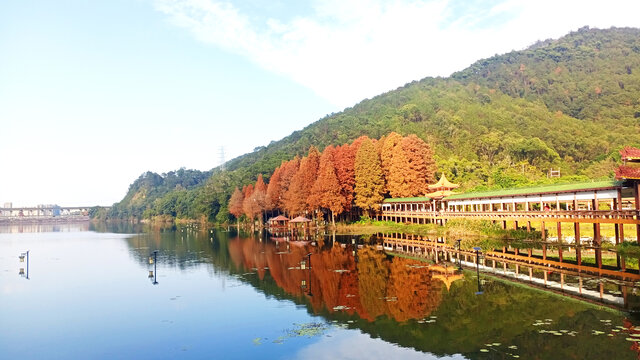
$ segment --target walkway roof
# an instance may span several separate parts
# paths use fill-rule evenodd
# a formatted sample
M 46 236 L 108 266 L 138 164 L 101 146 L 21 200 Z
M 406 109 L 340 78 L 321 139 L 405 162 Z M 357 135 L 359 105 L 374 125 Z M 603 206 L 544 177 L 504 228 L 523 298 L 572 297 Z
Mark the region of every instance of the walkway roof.
M 621 187 L 623 183 L 622 181 L 608 180 L 603 181 L 591 182 L 572 183 L 545 185 L 541 186 L 494 190 L 488 191 L 457 194 L 447 197 L 446 200 L 472 199 L 477 198 L 502 197 L 521 195 L 550 194 L 571 192 L 609 189 Z
M 417 202 L 430 202 L 432 199 L 428 197 L 407 197 L 405 198 L 392 198 L 384 199 L 383 203 L 398 203 Z

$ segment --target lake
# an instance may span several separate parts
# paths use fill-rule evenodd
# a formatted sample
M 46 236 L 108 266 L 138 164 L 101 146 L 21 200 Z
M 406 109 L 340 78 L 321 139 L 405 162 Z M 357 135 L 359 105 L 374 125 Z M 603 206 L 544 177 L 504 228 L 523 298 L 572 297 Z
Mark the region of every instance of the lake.
M 239 235 L 234 231 L 183 226 L 162 229 L 125 225 L 66 224 L 64 225 L 0 226 L 0 358 L 15 359 L 208 359 L 212 358 L 231 359 L 514 359 L 637 359 L 640 353 L 640 324 L 633 312 L 619 311 L 606 304 L 581 300 L 483 272 L 478 279 L 472 266 L 461 272 L 453 262 L 420 260 L 385 249 L 378 239 L 349 236 L 319 236 L 307 241 L 292 241 L 260 235 Z M 625 297 L 638 299 L 635 284 Z M 596 278 L 584 278 L 585 284 L 603 281 Z M 29 250 L 28 262 L 18 257 Z

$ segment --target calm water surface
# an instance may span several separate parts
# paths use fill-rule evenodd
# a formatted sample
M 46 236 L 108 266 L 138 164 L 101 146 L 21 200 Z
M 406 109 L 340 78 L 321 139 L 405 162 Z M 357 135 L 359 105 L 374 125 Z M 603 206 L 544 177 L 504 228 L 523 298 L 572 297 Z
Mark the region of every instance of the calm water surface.
M 390 255 L 375 245 L 353 245 L 350 238 L 322 237 L 311 243 L 242 236 L 235 233 L 189 227 L 155 230 L 120 226 L 67 225 L 51 226 L 0 227 L 0 359 L 170 359 L 174 358 L 275 359 L 536 359 L 638 359 L 636 322 L 629 314 L 482 275 L 483 291 L 480 295 L 474 271 L 454 272 L 451 264 L 436 264 Z M 17 257 L 29 249 L 28 280 L 26 266 Z M 156 264 L 150 264 L 149 255 L 158 250 Z

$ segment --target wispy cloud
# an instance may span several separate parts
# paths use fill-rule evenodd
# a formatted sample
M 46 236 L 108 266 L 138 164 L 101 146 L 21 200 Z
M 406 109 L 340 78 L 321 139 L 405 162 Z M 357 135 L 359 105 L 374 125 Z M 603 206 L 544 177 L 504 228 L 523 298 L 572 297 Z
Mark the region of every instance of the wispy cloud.
M 636 16 L 640 3 L 633 0 L 609 0 L 604 7 L 601 1 L 562 2 L 553 0 L 527 1 L 516 0 L 492 1 L 475 1 L 472 7 L 467 0 L 433 0 L 429 1 L 407 0 L 386 1 L 382 0 L 331 0 L 314 2 L 311 14 L 291 18 L 287 21 L 250 16 L 232 3 L 212 0 L 155 0 L 156 8 L 167 15 L 173 23 L 192 32 L 199 40 L 247 57 L 263 68 L 284 75 L 305 86 L 339 106 L 349 106 L 364 98 L 373 96 L 426 76 L 446 76 L 483 57 L 524 47 L 538 40 L 559 36 L 584 25 L 601 27 L 618 26 L 638 26 L 640 22 Z

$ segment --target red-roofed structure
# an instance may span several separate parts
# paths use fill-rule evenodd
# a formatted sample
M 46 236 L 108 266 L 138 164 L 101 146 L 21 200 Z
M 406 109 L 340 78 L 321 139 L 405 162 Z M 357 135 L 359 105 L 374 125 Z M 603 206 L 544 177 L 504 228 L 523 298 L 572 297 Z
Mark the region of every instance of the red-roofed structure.
M 634 147 L 626 146 L 620 151 L 620 152 L 623 162 L 636 162 L 640 161 L 640 149 Z
M 615 173 L 616 179 L 627 179 L 640 180 L 640 167 L 635 167 L 625 166 L 624 165 L 616 169 Z

